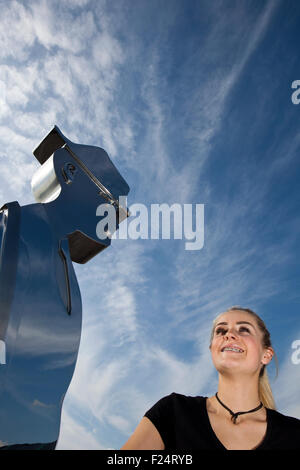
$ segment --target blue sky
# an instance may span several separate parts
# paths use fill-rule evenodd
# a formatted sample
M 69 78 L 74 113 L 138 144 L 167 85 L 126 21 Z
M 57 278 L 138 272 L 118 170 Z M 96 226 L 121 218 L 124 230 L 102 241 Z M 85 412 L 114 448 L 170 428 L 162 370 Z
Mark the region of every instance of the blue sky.
M 300 365 L 292 362 L 292 343 L 300 339 L 299 248 L 300 106 L 292 103 L 292 81 L 300 79 L 298 38 L 300 6 L 296 0 L 248 1 L 121 0 L 107 1 L 84 0 L 0 1 L 0 194 L 2 203 L 17 200 L 23 205 L 35 202 L 30 189 L 31 177 L 39 165 L 31 152 L 55 124 L 74 142 L 103 146 L 131 188 L 127 203 L 205 204 L 205 240 L 203 250 L 186 251 L 184 240 L 114 240 L 109 248 L 85 265 L 75 265 L 83 302 L 83 330 L 77 366 L 64 403 L 58 449 L 119 449 L 128 438 L 147 409 L 161 397 L 174 391 L 190 395 L 213 395 L 217 387 L 217 378 L 208 349 L 211 324 L 216 315 L 230 306 L 238 304 L 255 310 L 266 321 L 279 361 L 279 375 L 276 380 L 274 366 L 270 366 L 269 375 L 278 411 L 300 418 L 299 387 Z

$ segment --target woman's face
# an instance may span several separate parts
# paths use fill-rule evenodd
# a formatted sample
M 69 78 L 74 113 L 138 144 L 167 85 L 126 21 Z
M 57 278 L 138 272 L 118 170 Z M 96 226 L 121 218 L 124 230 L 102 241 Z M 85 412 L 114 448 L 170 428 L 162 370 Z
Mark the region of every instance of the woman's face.
M 221 373 L 226 373 L 238 372 L 248 374 L 254 374 L 259 372 L 263 364 L 267 364 L 272 359 L 273 353 L 272 348 L 264 348 L 262 344 L 262 333 L 257 324 L 255 317 L 246 312 L 235 310 L 237 311 L 230 311 L 220 315 L 217 319 L 210 348 L 213 362 L 217 370 Z

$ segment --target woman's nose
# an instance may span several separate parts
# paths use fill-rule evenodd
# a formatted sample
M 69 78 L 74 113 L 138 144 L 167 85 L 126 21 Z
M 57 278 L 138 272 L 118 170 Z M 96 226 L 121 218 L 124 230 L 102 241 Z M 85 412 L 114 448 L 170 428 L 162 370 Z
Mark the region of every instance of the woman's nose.
M 225 335 L 227 337 L 237 337 L 237 333 L 235 329 L 231 328 L 233 329 L 228 329 L 228 330 Z

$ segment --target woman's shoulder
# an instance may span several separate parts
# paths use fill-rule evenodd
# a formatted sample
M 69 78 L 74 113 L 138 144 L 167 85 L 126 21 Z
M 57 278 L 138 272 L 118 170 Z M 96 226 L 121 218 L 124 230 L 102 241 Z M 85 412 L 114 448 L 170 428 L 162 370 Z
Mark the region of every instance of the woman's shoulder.
M 201 414 L 205 408 L 205 397 L 201 396 L 193 396 L 187 395 L 180 393 L 175 392 L 171 392 L 170 394 L 163 396 L 157 401 L 148 409 L 144 415 L 148 418 L 153 421 L 157 416 L 159 419 L 169 417 L 190 416 L 194 416 L 196 412 Z
M 205 401 L 207 397 L 206 396 L 198 395 L 188 395 L 181 393 L 175 392 L 171 392 L 171 393 L 162 397 L 160 401 L 162 400 L 163 402 L 175 405 L 188 406 L 196 405 L 205 403 Z
M 267 408 L 268 418 L 268 436 L 264 444 L 264 448 L 272 450 L 295 450 L 299 448 L 300 436 L 300 419 L 292 416 L 286 415 L 278 411 L 273 409 Z
M 272 409 L 268 409 L 268 413 L 273 418 L 271 419 L 280 425 L 283 426 L 300 431 L 300 419 L 299 419 L 295 417 L 284 414 L 276 410 Z
M 182 393 L 175 392 L 171 392 L 171 393 L 161 396 L 157 402 L 157 403 L 166 404 L 177 403 L 181 404 L 196 403 L 200 403 L 205 401 L 207 397 L 199 395 L 196 396 L 186 395 Z
M 188 400 L 193 399 L 191 400 L 200 399 L 204 399 L 208 398 L 206 396 L 198 395 L 188 395 L 176 392 L 172 392 L 169 394 L 164 396 L 163 398 L 169 397 L 167 398 L 171 399 L 184 400 Z

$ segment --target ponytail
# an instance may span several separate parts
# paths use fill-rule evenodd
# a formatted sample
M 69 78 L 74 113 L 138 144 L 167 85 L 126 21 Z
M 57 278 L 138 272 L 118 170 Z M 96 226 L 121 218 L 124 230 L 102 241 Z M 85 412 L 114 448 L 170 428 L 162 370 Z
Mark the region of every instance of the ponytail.
M 276 410 L 276 407 L 274 399 L 269 381 L 267 371 L 264 364 L 262 368 L 262 372 L 259 378 L 259 397 L 264 406 L 267 408 Z

